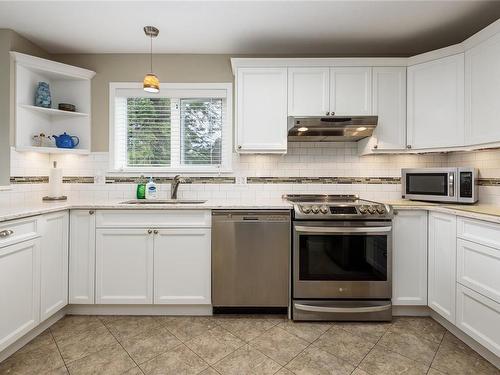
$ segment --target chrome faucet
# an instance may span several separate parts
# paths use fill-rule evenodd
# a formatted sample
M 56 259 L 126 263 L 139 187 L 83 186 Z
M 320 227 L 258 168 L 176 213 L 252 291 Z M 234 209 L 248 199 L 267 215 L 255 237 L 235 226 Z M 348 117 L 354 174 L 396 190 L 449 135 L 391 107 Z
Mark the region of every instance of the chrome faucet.
M 180 175 L 175 175 L 173 178 L 171 185 L 171 199 L 177 199 L 177 194 L 179 185 L 184 182 L 184 178 L 183 180 Z

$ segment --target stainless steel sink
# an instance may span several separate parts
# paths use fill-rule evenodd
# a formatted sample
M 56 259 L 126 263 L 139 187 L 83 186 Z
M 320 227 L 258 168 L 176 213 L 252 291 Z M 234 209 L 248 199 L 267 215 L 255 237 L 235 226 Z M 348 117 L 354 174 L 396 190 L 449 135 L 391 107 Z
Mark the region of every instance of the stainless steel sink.
M 202 204 L 206 202 L 206 200 L 190 200 L 186 199 L 164 200 L 154 200 L 137 199 L 133 200 L 130 200 L 122 202 L 119 203 L 122 204 L 128 204 L 147 205 L 151 205 L 166 204 L 170 205 L 179 204 Z

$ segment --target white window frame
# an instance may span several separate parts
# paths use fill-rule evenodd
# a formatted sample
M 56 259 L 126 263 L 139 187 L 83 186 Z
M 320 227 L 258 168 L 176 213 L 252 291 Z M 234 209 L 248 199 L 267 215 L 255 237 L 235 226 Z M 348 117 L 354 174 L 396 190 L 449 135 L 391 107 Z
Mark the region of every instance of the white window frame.
M 226 94 L 226 109 L 225 113 L 226 117 L 222 129 L 222 165 L 197 165 L 154 167 L 134 167 L 116 168 L 115 163 L 115 103 L 116 91 L 119 89 L 142 89 L 142 83 L 134 82 L 111 82 L 109 85 L 109 164 L 110 172 L 123 173 L 150 173 L 153 175 L 157 174 L 174 173 L 180 172 L 185 173 L 196 173 L 211 174 L 232 173 L 233 127 L 233 95 L 232 91 L 233 87 L 232 83 L 160 83 L 160 93 L 167 91 L 186 90 L 225 90 Z

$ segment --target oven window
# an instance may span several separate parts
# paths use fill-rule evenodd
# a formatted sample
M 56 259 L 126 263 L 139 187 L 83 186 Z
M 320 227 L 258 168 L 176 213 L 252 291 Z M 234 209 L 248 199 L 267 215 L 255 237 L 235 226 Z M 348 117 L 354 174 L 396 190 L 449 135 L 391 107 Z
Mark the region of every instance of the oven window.
M 406 194 L 430 195 L 443 196 L 448 196 L 448 173 L 431 173 L 433 174 L 425 173 L 413 173 L 406 175 Z
M 320 281 L 331 280 L 360 281 L 387 281 L 387 235 L 300 235 L 299 240 L 299 280 L 316 280 Z

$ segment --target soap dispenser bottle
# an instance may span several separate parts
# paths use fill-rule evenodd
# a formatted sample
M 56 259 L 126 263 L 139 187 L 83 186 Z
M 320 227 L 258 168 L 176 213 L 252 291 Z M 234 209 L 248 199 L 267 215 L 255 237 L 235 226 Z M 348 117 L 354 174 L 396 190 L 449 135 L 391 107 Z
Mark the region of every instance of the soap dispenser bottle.
M 136 198 L 139 199 L 145 199 L 146 197 L 146 180 L 143 174 L 141 176 L 138 182 L 136 194 Z
M 146 194 L 145 198 L 148 199 L 157 199 L 157 187 L 151 176 L 149 180 L 149 181 L 146 185 Z

